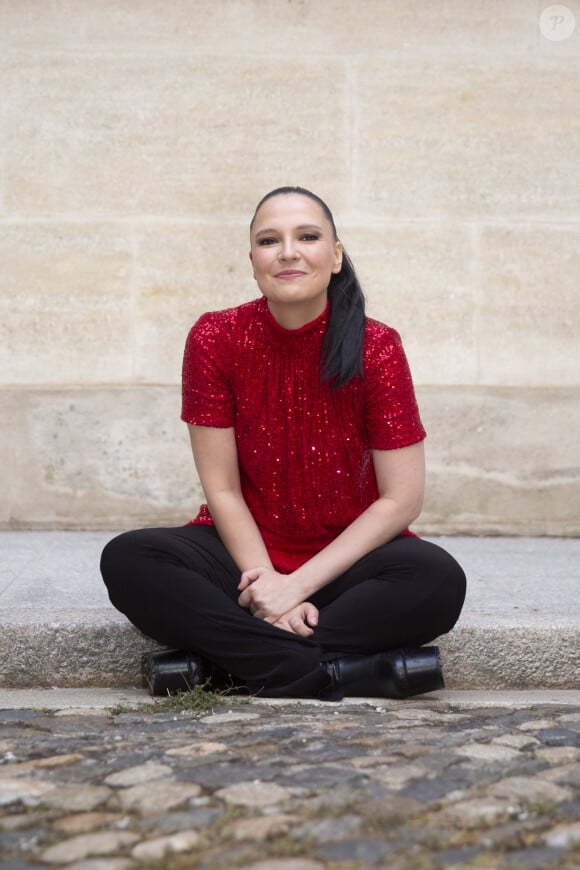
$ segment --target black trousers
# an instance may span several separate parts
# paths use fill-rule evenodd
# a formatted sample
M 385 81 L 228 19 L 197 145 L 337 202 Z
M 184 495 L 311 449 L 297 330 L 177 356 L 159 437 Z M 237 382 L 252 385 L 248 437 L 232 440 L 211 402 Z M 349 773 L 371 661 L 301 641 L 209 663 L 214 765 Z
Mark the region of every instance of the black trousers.
M 124 533 L 109 542 L 102 553 L 101 570 L 112 603 L 140 630 L 163 645 L 196 653 L 230 674 L 252 692 L 271 697 L 317 697 L 329 680 L 320 663 L 343 655 L 373 653 L 403 646 L 420 646 L 451 630 L 459 616 L 465 596 L 465 574 L 456 561 L 445 551 L 432 543 L 404 535 L 365 555 L 346 572 L 309 599 L 319 608 L 319 624 L 310 638 L 303 638 L 255 617 L 237 604 L 240 572 L 212 526 L 192 525 L 174 528 L 154 528 Z

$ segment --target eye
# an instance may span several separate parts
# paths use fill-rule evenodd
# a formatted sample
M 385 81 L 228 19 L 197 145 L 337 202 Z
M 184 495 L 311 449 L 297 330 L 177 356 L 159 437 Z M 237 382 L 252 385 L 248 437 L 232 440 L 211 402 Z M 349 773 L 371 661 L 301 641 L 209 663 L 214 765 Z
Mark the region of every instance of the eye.
M 276 243 L 276 239 L 272 237 L 265 237 L 260 239 L 257 241 L 258 246 L 268 246 Z
M 303 233 L 300 237 L 301 242 L 302 241 L 317 241 L 320 237 L 318 234 L 314 233 Z

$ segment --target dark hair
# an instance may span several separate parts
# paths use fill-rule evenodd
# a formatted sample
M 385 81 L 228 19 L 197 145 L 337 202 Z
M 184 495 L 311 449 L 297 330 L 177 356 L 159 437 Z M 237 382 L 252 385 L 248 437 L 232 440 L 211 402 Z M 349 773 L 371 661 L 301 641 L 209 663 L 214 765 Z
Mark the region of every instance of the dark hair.
M 363 377 L 363 366 L 362 362 L 365 321 L 365 305 L 363 293 L 352 263 L 345 250 L 343 250 L 341 271 L 336 274 L 332 273 L 327 291 L 330 305 L 329 321 L 321 351 L 320 367 L 322 380 L 330 380 L 332 389 L 344 386 L 357 376 Z M 304 188 L 296 186 L 284 186 L 272 190 L 261 199 L 256 208 L 250 224 L 250 231 L 260 208 L 267 200 L 279 195 L 297 194 L 305 196 L 318 203 L 332 228 L 334 239 L 338 240 L 336 228 L 332 213 L 324 201 L 314 193 Z

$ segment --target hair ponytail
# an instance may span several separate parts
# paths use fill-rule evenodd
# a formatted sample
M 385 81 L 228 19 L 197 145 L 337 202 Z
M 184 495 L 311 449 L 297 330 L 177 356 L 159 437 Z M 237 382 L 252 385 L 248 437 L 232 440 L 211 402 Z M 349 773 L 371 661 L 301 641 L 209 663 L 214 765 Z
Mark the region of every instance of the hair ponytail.
M 329 322 L 323 343 L 321 357 L 321 375 L 323 380 L 332 380 L 331 388 L 337 388 L 345 385 L 357 376 L 363 377 L 363 366 L 362 361 L 365 324 L 365 306 L 364 297 L 352 263 L 344 250 L 340 273 L 331 275 L 328 291 L 330 306 Z
M 330 381 L 332 390 L 348 384 L 354 377 L 363 377 L 363 351 L 365 320 L 365 305 L 363 293 L 352 263 L 344 249 L 340 273 L 332 274 L 328 287 L 328 295 L 330 306 L 329 321 L 321 351 L 320 369 L 322 381 Z M 332 213 L 324 201 L 314 193 L 304 188 L 295 186 L 284 186 L 271 191 L 264 196 L 257 205 L 250 226 L 250 230 L 261 205 L 274 196 L 293 194 L 303 195 L 318 203 L 332 228 L 334 239 L 338 240 L 336 228 Z

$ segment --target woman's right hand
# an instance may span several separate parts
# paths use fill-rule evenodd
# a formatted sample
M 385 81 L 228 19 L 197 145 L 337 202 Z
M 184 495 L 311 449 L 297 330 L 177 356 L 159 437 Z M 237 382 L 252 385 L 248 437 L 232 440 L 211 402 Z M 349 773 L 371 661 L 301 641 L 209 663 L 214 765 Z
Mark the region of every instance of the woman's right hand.
M 255 616 L 274 624 L 301 604 L 308 596 L 302 592 L 298 584 L 293 582 L 292 575 L 282 574 L 270 567 L 262 566 L 248 569 L 242 573 L 240 582 L 237 587 L 241 594 L 238 599 L 238 604 L 247 609 Z
M 313 633 L 315 628 L 318 623 L 318 610 L 311 602 L 303 602 L 286 613 L 273 623 L 276 626 L 292 633 L 305 637 L 310 637 Z

